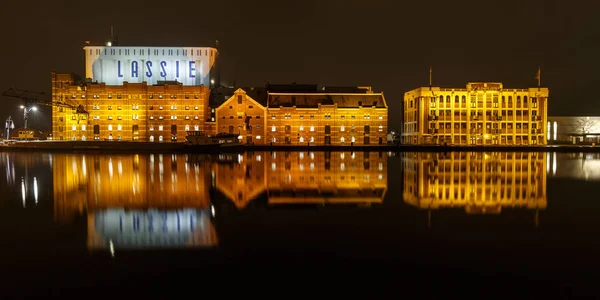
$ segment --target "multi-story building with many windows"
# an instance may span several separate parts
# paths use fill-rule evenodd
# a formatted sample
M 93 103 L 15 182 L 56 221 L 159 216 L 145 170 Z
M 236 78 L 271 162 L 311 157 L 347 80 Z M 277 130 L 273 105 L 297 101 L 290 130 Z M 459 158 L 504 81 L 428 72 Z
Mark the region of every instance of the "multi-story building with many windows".
M 52 132 L 54 140 L 110 140 L 168 142 L 185 141 L 186 131 L 191 130 L 203 131 L 206 118 L 210 119 L 209 103 L 210 89 L 220 84 L 218 73 L 218 50 L 210 47 L 135 47 L 111 45 L 85 45 L 86 81 L 76 80 L 73 75 L 52 73 L 52 101 L 58 104 L 53 106 L 52 116 Z
M 406 144 L 439 144 L 472 145 L 543 145 L 547 143 L 546 128 L 549 90 L 545 88 L 505 89 L 502 83 L 468 83 L 466 88 L 456 88 L 422 87 L 405 93 L 403 102 L 404 116 L 404 126 L 402 134 L 402 142 Z
M 269 89 L 267 101 L 267 138 L 269 143 L 281 145 L 379 145 L 387 143 L 388 108 L 383 93 L 374 93 L 370 87 L 342 88 L 329 88 L 325 87 L 319 91 L 315 85 L 311 90 L 310 85 L 306 91 L 288 91 L 286 87 Z
M 53 106 L 52 133 L 55 140 L 109 140 L 164 142 L 185 141 L 186 131 L 193 130 L 203 130 L 204 121 L 209 112 L 207 103 L 211 91 L 206 86 L 185 86 L 181 83 L 171 82 L 160 82 L 156 85 L 149 85 L 145 83 L 124 83 L 123 85 L 111 86 L 103 84 L 88 83 L 76 85 L 71 74 L 60 74 L 52 73 L 52 93 L 53 101 L 61 101 L 68 100 L 79 105 L 81 109 L 73 109 L 61 106 Z

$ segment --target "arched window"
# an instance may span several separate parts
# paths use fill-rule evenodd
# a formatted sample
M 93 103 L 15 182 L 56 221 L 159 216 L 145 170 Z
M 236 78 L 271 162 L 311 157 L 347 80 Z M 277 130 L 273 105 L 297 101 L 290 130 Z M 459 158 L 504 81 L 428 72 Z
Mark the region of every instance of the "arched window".
M 151 142 L 154 142 L 154 137 L 152 134 L 149 138 L 150 143 Z
M 341 143 L 344 143 L 345 139 L 344 137 L 341 137 L 340 140 Z
M 163 140 L 163 136 L 161 136 L 163 135 L 159 136 L 159 142 L 162 142 Z
M 302 143 L 304 142 L 304 137 L 301 136 L 299 139 L 299 142 Z

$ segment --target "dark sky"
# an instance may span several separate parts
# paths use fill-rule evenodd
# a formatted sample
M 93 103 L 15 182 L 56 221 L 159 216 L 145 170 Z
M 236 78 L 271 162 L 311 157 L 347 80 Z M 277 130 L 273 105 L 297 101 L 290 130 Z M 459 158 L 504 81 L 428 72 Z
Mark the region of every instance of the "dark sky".
M 4 0 L 0 10 L 1 56 L 0 91 L 13 87 L 50 93 L 50 71 L 74 72 L 84 75 L 84 40 L 101 41 L 108 39 L 113 24 L 121 45 L 182 46 L 212 46 L 217 38 L 220 42 L 223 84 L 235 82 L 242 86 L 292 82 L 328 85 L 371 85 L 378 91 L 384 91 L 389 107 L 392 127 L 400 127 L 401 103 L 403 92 L 428 84 L 429 66 L 433 66 L 433 85 L 462 88 L 469 81 L 501 81 L 508 87 L 531 87 L 536 85 L 535 74 L 538 66 L 542 67 L 542 85 L 551 88 L 550 114 L 600 114 L 600 105 L 594 88 L 600 87 L 600 1 L 564 0 L 529 1 L 525 0 L 485 1 L 407 1 L 253 0 L 177 1 L 82 1 L 78 0 L 30 1 Z M 0 117 L 4 120 L 10 113 L 22 126 L 22 113 L 17 109 L 18 101 L 2 98 L 0 105 Z M 30 116 L 30 126 L 49 124 L 50 114 L 48 110 Z

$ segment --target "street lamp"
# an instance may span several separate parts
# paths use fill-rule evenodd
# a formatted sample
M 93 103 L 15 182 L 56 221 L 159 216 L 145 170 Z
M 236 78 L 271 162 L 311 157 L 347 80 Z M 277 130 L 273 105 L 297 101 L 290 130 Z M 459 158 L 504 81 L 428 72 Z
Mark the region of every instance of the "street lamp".
M 21 105 L 20 108 L 23 109 L 24 127 L 24 129 L 27 129 L 27 127 L 28 113 L 31 111 L 37 111 L 37 107 L 36 106 L 28 107 Z

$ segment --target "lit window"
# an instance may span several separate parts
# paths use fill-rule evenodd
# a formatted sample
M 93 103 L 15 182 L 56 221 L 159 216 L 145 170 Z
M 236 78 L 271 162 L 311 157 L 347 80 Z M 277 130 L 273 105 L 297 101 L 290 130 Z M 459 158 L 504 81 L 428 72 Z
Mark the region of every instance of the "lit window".
M 197 120 L 200 118 L 198 116 L 194 116 L 194 119 Z
M 77 129 L 76 125 L 72 125 L 72 130 L 74 131 L 78 130 Z
M 310 131 L 313 132 L 314 132 L 314 126 L 310 126 Z
M 314 137 L 310 137 L 310 142 L 313 143 L 314 143 Z M 314 156 L 310 156 L 313 157 L 314 159 Z
M 154 127 L 152 124 L 149 128 L 150 131 L 154 131 Z
M 163 130 L 163 125 L 159 125 L 158 130 L 161 131 Z
M 557 121 L 554 121 L 554 125 L 553 123 L 554 127 L 553 138 L 555 141 L 557 138 L 557 132 L 558 126 Z
M 159 110 L 163 110 L 163 106 L 161 106 L 163 105 L 159 106 Z
M 82 131 L 85 131 L 86 129 L 86 125 L 82 125 L 81 128 Z
M 199 125 L 194 125 L 194 129 L 195 131 L 199 131 Z
M 303 143 L 304 141 L 304 137 L 300 137 L 299 140 L 300 143 Z
M 163 120 L 163 116 L 159 116 L 159 119 L 162 120 Z
M 273 137 L 272 140 L 273 143 L 277 142 L 276 141 L 276 137 Z
M 189 120 L 190 118 L 191 117 L 187 116 L 186 115 L 185 120 Z
M 345 131 L 345 127 L 343 124 L 340 128 L 340 131 L 344 132 Z
M 120 110 L 123 108 L 120 106 L 118 106 L 117 109 Z
M 300 131 L 304 131 L 304 129 L 303 125 L 300 125 L 299 130 Z
M 194 107 L 195 110 L 199 110 L 199 107 L 197 106 Z
M 120 116 L 118 116 L 117 119 L 120 120 L 123 118 Z
M 351 137 L 351 142 L 354 143 L 355 141 L 355 137 L 353 137 L 355 136 Z
M 272 127 L 271 131 L 274 132 L 276 131 L 276 126 L 272 126 Z
M 159 96 L 159 99 L 163 99 L 163 95 L 161 93 Z
M 185 131 L 189 131 L 190 130 L 190 126 L 189 125 L 185 125 Z
M 379 129 L 380 133 L 381 132 L 383 131 L 383 127 L 381 124 L 378 129 Z
M 379 117 L 379 120 L 383 120 L 383 116 L 381 114 Z
M 262 139 L 261 138 L 260 134 L 259 136 L 256 136 L 257 141 L 258 140 Z M 259 157 L 260 157 L 260 156 L 259 155 Z M 259 161 L 260 161 L 260 160 L 259 159 Z
M 154 116 L 150 116 L 150 120 L 154 120 Z
M 113 129 L 112 124 L 109 124 L 108 127 L 108 131 L 112 131 Z
M 272 119 L 276 119 L 276 115 L 272 115 Z
M 171 110 L 175 110 L 178 108 L 174 105 L 172 105 L 171 108 Z
M 122 125 L 118 125 L 117 128 L 118 131 L 121 131 L 122 129 Z

